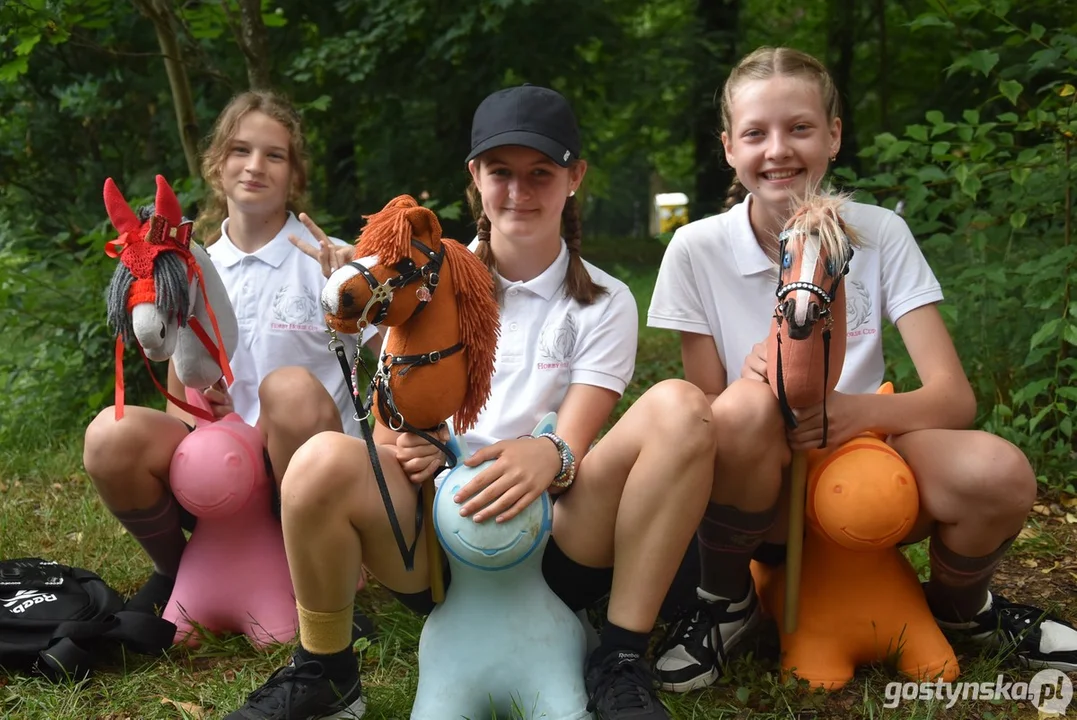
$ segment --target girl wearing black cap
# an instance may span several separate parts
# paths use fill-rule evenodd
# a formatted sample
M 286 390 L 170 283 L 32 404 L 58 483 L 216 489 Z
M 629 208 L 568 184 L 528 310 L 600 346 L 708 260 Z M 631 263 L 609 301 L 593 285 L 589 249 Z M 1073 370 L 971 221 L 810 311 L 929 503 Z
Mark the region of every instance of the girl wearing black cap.
M 542 563 L 549 586 L 574 612 L 609 594 L 609 608 L 600 643 L 587 662 L 585 678 L 591 709 L 600 720 L 663 720 L 669 716 L 655 695 L 655 684 L 643 656 L 661 603 L 704 511 L 710 488 L 715 444 L 706 397 L 681 379 L 662 382 L 641 396 L 600 441 L 595 441 L 633 375 L 639 321 L 634 298 L 625 284 L 582 259 L 576 193 L 586 173 L 574 113 L 560 93 L 527 84 L 491 94 L 475 112 L 468 165 L 479 232 L 471 247 L 489 266 L 499 295 L 501 329 L 491 396 L 476 425 L 463 439 L 475 451 L 467 465 L 497 460 L 456 494 L 463 512 L 479 522 L 508 520 L 547 490 L 555 496 L 553 534 Z M 362 563 L 408 607 L 423 614 L 433 609 L 423 542 L 419 542 L 414 571 L 405 571 L 377 491 L 368 461 L 357 471 L 356 457 L 364 457 L 360 441 L 327 432 L 306 443 L 287 470 L 282 496 L 285 535 L 299 607 L 301 645 L 293 659 L 229 719 L 359 717 L 362 705 L 358 668 L 350 647 L 351 602 Z M 437 449 L 419 438 L 377 427 L 378 442 L 396 445 L 393 454 L 381 453 L 384 474 L 394 497 L 407 498 L 444 462 Z M 524 437 L 551 410 L 558 413 L 556 436 Z M 412 526 L 414 509 L 395 501 L 400 526 Z

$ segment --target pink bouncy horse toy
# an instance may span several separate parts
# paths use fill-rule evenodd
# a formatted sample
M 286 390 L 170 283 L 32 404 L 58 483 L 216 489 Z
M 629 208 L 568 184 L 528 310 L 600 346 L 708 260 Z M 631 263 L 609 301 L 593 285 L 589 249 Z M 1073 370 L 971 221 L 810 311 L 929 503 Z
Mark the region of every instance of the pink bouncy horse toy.
M 184 551 L 172 596 L 162 616 L 177 626 L 174 642 L 198 645 L 198 625 L 212 632 L 238 632 L 246 634 L 256 646 L 292 641 L 297 630 L 297 615 L 279 522 L 273 516 L 270 504 L 272 478 L 267 472 L 261 431 L 247 424 L 235 412 L 216 422 L 199 391 L 232 377 L 228 361 L 238 341 L 238 326 L 224 286 L 205 250 L 191 240 L 191 222 L 183 220 L 177 199 L 164 177 L 158 176 L 154 208 L 136 217 L 111 179 L 105 182 L 104 197 L 110 220 L 121 236 L 105 245 L 107 254 L 120 260 L 108 290 L 108 318 L 116 333 L 116 418 L 123 419 L 123 345 L 135 341 L 156 385 L 172 402 L 197 417 L 197 428 L 180 443 L 172 459 L 169 478 L 171 490 L 180 504 L 199 519 Z M 170 360 L 186 391 L 186 402 L 169 394 L 154 377 L 148 362 Z

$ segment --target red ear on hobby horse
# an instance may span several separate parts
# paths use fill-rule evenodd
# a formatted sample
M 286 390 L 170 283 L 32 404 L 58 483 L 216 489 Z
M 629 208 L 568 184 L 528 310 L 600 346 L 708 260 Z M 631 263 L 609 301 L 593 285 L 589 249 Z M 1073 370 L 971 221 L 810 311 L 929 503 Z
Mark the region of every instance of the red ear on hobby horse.
M 131 209 L 115 182 L 111 177 L 106 179 L 103 194 L 104 202 L 108 216 L 116 230 L 121 234 L 136 231 L 140 228 L 140 224 L 135 214 Z
M 166 219 L 173 226 L 178 226 L 182 223 L 183 219 L 182 211 L 177 197 L 165 178 L 160 175 L 156 175 L 156 182 L 157 191 L 155 199 L 155 212 Z

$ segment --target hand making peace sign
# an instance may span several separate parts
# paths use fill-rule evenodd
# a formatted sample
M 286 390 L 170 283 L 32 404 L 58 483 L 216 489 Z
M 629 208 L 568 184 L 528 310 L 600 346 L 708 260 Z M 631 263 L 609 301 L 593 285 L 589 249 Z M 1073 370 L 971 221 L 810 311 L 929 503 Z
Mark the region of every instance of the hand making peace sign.
M 289 239 L 300 251 L 319 262 L 325 277 L 329 278 L 332 273 L 354 258 L 355 248 L 351 245 L 338 245 L 332 242 L 320 227 L 305 213 L 300 213 L 298 218 L 318 242 L 318 247 L 314 246 L 294 235 L 289 235 Z

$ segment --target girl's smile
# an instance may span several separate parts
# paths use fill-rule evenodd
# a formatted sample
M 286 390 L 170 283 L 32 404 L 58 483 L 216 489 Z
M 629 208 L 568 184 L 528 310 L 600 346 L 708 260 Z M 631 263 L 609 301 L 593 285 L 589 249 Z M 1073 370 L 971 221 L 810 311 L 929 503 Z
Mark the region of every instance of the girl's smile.
M 752 193 L 751 218 L 758 237 L 769 237 L 784 221 L 792 198 L 804 195 L 808 189 L 822 181 L 829 166 L 829 158 L 836 153 L 840 145 L 841 119 L 829 120 L 818 83 L 793 76 L 775 75 L 764 79 L 747 80 L 738 85 L 732 96 L 730 129 L 721 134 L 727 160 L 734 169 L 741 183 Z

